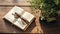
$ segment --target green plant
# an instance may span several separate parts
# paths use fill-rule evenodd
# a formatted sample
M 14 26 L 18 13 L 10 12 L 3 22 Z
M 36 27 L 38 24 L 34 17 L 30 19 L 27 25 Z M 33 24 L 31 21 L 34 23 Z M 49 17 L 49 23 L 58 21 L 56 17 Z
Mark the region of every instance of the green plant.
M 56 18 L 56 17 L 60 9 L 60 0 L 30 0 L 31 5 L 36 9 L 43 10 L 41 11 L 42 13 L 41 20 L 47 20 L 47 22 L 49 22 L 57 19 Z

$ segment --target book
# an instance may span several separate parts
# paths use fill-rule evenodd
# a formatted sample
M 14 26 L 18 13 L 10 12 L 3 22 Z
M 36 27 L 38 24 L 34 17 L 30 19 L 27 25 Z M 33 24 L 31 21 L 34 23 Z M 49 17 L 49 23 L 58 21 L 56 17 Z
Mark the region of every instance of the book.
M 28 27 L 33 21 L 35 17 L 34 15 L 26 11 L 25 11 L 21 8 L 17 6 L 14 6 L 3 18 L 7 20 L 16 26 L 25 31 Z

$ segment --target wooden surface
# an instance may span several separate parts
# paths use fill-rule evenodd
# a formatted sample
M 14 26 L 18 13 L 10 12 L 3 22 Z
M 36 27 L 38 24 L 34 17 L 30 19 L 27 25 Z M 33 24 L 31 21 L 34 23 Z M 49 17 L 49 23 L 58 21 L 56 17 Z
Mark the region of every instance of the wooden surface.
M 31 7 L 29 6 L 31 6 L 29 2 L 27 1 L 29 0 L 0 0 L 0 33 L 39 33 L 52 34 L 59 34 L 60 32 L 60 22 L 58 17 L 57 19 L 57 23 L 53 24 L 51 24 L 43 25 L 42 22 L 41 24 L 39 20 L 40 14 L 41 12 L 39 10 L 39 12 L 35 10 L 36 11 L 32 11 Z M 26 11 L 28 11 L 28 12 L 33 14 L 33 16 L 34 14 L 36 18 L 34 22 L 30 25 L 26 31 L 23 31 L 12 24 L 7 21 L 6 21 L 2 19 L 5 14 L 7 14 L 12 7 L 15 6 L 16 5 L 22 8 Z

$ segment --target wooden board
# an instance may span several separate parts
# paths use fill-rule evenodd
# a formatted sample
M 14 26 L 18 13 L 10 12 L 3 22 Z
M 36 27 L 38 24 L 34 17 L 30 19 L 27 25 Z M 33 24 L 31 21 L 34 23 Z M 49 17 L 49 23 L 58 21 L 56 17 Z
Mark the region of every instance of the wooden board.
M 60 19 L 59 19 L 60 17 L 57 20 L 58 21 L 56 24 L 50 24 L 50 25 L 47 24 L 47 25 L 42 25 L 42 23 L 40 23 L 39 18 L 41 14 L 40 14 L 41 12 L 32 11 L 31 7 L 30 6 L 31 6 L 27 1 L 29 0 L 0 0 L 0 33 L 27 33 L 28 32 L 28 33 L 45 33 L 45 34 L 59 34 L 60 33 Z M 16 5 L 24 9 L 25 11 L 28 11 L 30 13 L 34 14 L 36 18 L 35 21 L 31 24 L 26 31 L 23 31 L 7 21 L 5 21 L 2 18 L 11 8 Z M 24 7 L 24 6 L 26 6 Z M 59 22 L 59 23 L 58 22 Z
M 0 0 L 0 6 L 12 6 L 16 5 L 21 6 L 31 6 L 31 3 L 30 5 L 29 0 Z

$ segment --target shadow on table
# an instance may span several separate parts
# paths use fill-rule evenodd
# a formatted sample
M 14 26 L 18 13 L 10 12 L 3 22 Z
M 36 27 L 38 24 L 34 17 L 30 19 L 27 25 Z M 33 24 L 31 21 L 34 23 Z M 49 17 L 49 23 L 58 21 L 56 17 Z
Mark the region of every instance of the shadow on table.
M 56 21 L 54 22 L 48 23 L 44 23 L 39 20 L 41 25 L 41 27 L 43 30 L 44 34 L 60 34 L 60 17 L 59 19 L 60 16 L 58 16 Z
M 3 19 L 8 30 L 12 33 L 30 33 L 34 27 L 36 27 L 35 19 L 34 21 L 33 21 L 27 29 L 28 30 L 24 31 L 14 25 L 5 19 Z

